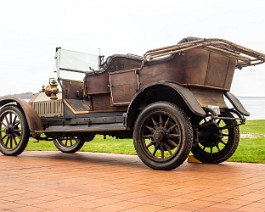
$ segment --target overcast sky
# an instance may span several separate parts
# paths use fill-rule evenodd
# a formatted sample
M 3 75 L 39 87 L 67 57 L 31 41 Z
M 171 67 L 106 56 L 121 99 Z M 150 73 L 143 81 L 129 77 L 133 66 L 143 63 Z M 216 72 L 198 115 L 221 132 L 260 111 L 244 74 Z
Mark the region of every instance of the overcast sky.
M 140 0 L 127 1 L 123 0 L 64 0 L 0 0 L 0 18 L 1 22 L 0 35 L 0 95 L 12 94 L 31 91 L 38 92 L 43 84 L 48 84 L 49 77 L 54 77 L 55 63 L 54 57 L 56 46 L 72 50 L 97 54 L 100 47 L 101 53 L 107 56 L 118 53 L 132 53 L 140 55 L 153 48 L 175 44 L 184 37 L 191 36 L 210 38 L 223 38 L 258 51 L 265 53 L 265 1 L 259 0 L 181 0 L 152 0 L 148 1 Z M 231 91 L 238 96 L 265 96 L 265 64 L 236 71 Z

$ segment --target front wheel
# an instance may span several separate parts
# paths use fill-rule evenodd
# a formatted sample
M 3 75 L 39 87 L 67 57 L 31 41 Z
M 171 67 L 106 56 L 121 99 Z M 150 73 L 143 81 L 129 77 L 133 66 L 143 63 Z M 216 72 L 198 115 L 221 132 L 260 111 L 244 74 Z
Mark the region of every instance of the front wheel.
M 188 157 L 192 144 L 193 136 L 191 124 L 188 118 L 181 108 L 169 102 L 156 102 L 148 106 L 141 112 L 136 121 L 133 134 L 135 149 L 140 159 L 148 166 L 153 169 L 168 170 L 173 169 L 181 165 Z
M 13 105 L 3 107 L 0 111 L 0 151 L 5 155 L 12 156 L 16 156 L 22 153 L 26 147 L 29 139 L 29 130 L 27 122 L 23 112 L 18 107 Z

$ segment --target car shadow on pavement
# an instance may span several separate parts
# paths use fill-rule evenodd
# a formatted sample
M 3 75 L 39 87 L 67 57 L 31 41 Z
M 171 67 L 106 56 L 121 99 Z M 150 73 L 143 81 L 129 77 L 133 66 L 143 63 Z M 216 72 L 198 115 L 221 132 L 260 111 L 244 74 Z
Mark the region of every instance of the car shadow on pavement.
M 58 151 L 26 151 L 19 156 L 18 160 L 22 160 L 24 161 L 29 159 L 34 158 L 34 161 L 40 159 L 38 160 L 43 160 L 44 164 L 46 159 L 48 162 L 53 161 L 54 163 L 58 162 L 62 163 L 66 166 L 70 164 L 85 166 L 98 166 L 96 165 L 105 166 L 120 167 L 134 169 L 149 170 L 153 170 L 148 167 L 144 165 L 137 155 L 114 154 L 104 153 L 79 152 L 75 153 L 62 153 Z M 234 171 L 236 172 L 239 170 L 235 170 L 234 167 L 236 163 L 229 162 L 225 162 L 221 164 L 216 164 L 194 163 L 189 163 L 186 161 L 179 167 L 171 171 L 191 172 L 195 173 L 199 171 L 200 172 L 209 172 L 213 171 L 214 172 L 218 170 L 220 172 Z M 231 163 L 234 166 L 230 166 Z
M 32 157 L 41 159 L 45 159 L 49 160 L 69 162 L 73 163 L 78 163 L 84 165 L 98 164 L 107 165 L 121 166 L 125 166 L 133 168 L 148 169 L 140 160 L 137 155 L 131 155 L 100 153 L 83 152 L 71 153 L 62 153 L 58 151 L 26 151 L 19 157 Z

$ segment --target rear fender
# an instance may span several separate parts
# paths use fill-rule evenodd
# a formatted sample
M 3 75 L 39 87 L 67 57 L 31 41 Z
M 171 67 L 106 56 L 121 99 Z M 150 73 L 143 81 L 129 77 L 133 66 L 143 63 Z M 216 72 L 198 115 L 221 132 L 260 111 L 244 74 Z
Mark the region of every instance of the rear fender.
M 28 125 L 33 137 L 37 136 L 38 134 L 34 133 L 37 131 L 42 131 L 43 129 L 42 121 L 37 113 L 31 105 L 22 99 L 17 98 L 13 97 L 9 97 L 5 98 L 0 98 L 0 107 L 12 104 L 12 105 L 16 105 L 21 108 L 25 115 Z
M 136 119 L 139 113 L 139 108 L 142 103 L 146 102 L 151 103 L 155 101 L 148 102 L 149 97 L 148 94 L 152 91 L 152 95 L 156 96 L 150 98 L 156 99 L 157 97 L 157 101 L 168 101 L 176 104 L 182 107 L 186 107 L 189 111 L 197 116 L 204 117 L 206 116 L 206 113 L 188 88 L 181 86 L 177 84 L 166 82 L 160 82 L 158 83 L 154 83 L 147 86 L 143 88 L 138 92 L 136 94 L 133 98 L 127 110 L 127 126 L 131 128 L 133 126 Z M 169 91 L 171 95 L 166 95 L 169 97 L 165 97 L 165 94 L 168 94 Z
M 231 103 L 238 112 L 246 116 L 249 116 L 250 114 L 244 107 L 241 103 L 232 93 L 228 92 L 226 92 L 225 95 L 226 97 Z

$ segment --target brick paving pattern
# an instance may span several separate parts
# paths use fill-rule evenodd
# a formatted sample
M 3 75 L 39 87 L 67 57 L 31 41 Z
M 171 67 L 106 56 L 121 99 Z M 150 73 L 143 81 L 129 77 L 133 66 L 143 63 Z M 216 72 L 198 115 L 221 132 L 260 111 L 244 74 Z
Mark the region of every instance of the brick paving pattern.
M 0 211 L 6 210 L 11 211 L 124 211 L 162 211 L 166 212 L 187 211 L 218 211 L 222 212 L 229 211 L 265 211 L 265 164 L 227 163 L 216 165 L 184 163 L 182 166 L 172 171 L 159 171 L 150 169 L 141 163 L 137 156 L 107 154 L 97 153 L 85 153 L 65 154 L 58 152 L 41 152 L 25 152 L 17 157 L 9 157 L 0 155 Z

